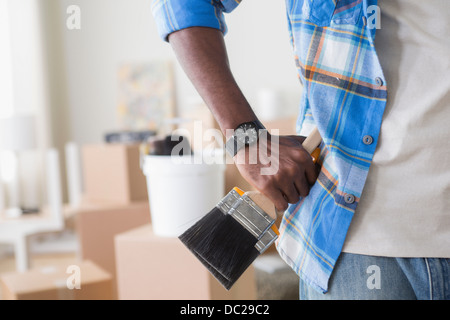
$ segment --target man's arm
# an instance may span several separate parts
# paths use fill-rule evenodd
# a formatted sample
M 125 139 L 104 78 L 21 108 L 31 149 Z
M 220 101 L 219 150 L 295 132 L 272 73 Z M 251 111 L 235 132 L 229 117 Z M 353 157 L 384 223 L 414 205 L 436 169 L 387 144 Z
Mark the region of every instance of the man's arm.
M 194 27 L 185 29 L 172 33 L 169 37 L 169 42 L 174 50 L 179 61 L 184 70 L 211 111 L 222 130 L 225 135 L 227 129 L 234 129 L 241 123 L 255 120 L 256 116 L 235 81 L 230 69 L 222 32 L 216 29 L 210 28 Z
M 199 27 L 191 27 L 174 32 L 170 34 L 168 40 L 176 54 L 178 60 L 187 75 L 211 111 L 222 131 L 225 135 L 242 123 L 257 120 L 256 116 L 237 84 L 233 76 L 229 65 L 227 53 L 222 32 L 218 29 Z M 237 167 L 244 178 L 258 190 L 272 200 L 278 210 L 286 210 L 288 203 L 297 203 L 300 196 L 306 196 L 309 192 L 309 186 L 314 183 L 317 178 L 315 167 L 308 153 L 300 146 L 304 138 L 293 136 L 279 136 L 278 171 L 272 175 L 261 175 L 261 168 L 267 166 L 260 163 L 254 164 L 244 163 L 237 161 Z M 236 157 L 245 157 L 245 149 L 239 151 Z

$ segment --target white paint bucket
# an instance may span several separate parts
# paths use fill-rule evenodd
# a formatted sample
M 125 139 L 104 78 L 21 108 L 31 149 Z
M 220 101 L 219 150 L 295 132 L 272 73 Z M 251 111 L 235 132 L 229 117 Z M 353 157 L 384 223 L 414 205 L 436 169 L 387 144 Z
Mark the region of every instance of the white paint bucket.
M 153 231 L 156 235 L 166 237 L 177 237 L 212 209 L 225 196 L 225 163 L 223 150 L 209 150 L 194 156 L 145 156 L 143 164 L 143 171 L 146 177 Z

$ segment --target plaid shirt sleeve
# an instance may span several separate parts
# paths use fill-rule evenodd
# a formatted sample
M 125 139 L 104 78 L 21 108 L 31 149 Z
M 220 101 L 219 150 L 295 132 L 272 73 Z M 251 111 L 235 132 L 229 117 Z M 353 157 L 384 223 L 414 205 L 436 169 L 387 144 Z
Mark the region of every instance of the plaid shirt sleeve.
M 227 29 L 224 17 L 224 13 L 228 13 L 234 10 L 239 4 L 241 0 L 225 0 L 221 1 L 217 0 L 152 0 L 152 13 L 156 22 L 159 36 L 166 41 L 169 34 L 179 30 L 191 27 L 208 27 L 220 30 L 226 35 Z

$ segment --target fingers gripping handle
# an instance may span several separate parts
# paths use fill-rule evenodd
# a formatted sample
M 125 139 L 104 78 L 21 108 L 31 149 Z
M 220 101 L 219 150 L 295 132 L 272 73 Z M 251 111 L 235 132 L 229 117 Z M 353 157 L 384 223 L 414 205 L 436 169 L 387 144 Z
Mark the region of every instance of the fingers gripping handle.
M 258 191 L 250 191 L 245 194 L 250 196 L 255 203 L 269 215 L 274 219 L 276 219 L 278 215 L 283 213 L 277 210 L 272 202 L 266 197 Z M 318 156 L 317 151 L 319 151 L 318 148 L 322 140 L 322 139 L 318 130 L 316 126 L 302 144 L 303 148 L 309 153 L 313 155 L 316 159 Z

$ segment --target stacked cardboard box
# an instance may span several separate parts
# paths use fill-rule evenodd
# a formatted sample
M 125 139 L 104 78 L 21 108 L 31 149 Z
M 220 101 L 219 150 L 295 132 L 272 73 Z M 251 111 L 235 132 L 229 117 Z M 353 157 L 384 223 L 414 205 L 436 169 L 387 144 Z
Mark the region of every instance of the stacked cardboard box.
M 83 175 L 84 180 L 85 198 L 88 202 L 111 202 L 125 204 L 129 204 L 136 201 L 144 201 L 148 199 L 148 196 L 145 177 L 140 167 L 140 152 L 138 144 L 100 144 L 96 145 L 84 145 L 82 151 Z
M 76 217 L 76 228 L 78 237 L 81 259 L 87 259 L 91 260 L 109 272 L 115 281 L 116 269 L 114 255 L 114 235 L 151 222 L 148 202 L 137 202 L 129 204 L 95 203 L 84 204 L 77 210 Z M 115 283 L 114 281 L 114 290 L 116 293 Z
M 75 218 L 75 224 L 80 246 L 80 259 L 85 260 L 91 260 L 110 273 L 112 277 L 114 296 L 117 297 L 115 277 L 116 270 L 114 255 L 114 236 L 120 233 L 151 222 L 151 218 L 145 177 L 140 167 L 140 157 L 139 144 L 100 144 L 98 145 L 85 145 L 82 149 L 82 157 L 84 188 L 85 191 L 81 205 L 75 208 L 67 208 Z
M 2 291 L 2 298 L 5 300 L 110 300 L 113 296 L 113 284 L 111 275 L 91 261 L 85 261 L 72 265 L 52 265 L 40 268 L 35 268 L 23 273 L 15 272 L 2 274 L 0 280 Z
M 170 300 L 185 299 L 189 300 L 206 299 L 234 299 L 251 300 L 256 298 L 256 291 L 253 267 L 249 268 L 228 292 L 223 287 L 177 238 L 167 238 L 155 236 L 152 231 L 151 225 L 146 225 L 115 236 L 115 241 L 117 276 L 119 299 L 128 300 Z

